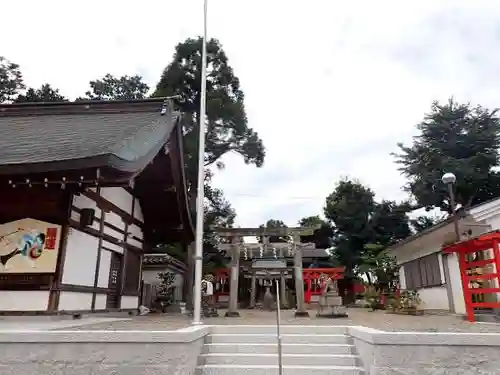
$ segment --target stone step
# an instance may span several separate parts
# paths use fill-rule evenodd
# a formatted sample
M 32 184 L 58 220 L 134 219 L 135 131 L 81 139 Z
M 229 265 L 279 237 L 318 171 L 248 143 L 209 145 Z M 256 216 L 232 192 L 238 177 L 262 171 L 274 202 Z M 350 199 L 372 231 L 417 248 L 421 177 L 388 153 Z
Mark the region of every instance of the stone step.
M 301 333 L 310 334 L 346 334 L 348 327 L 346 326 L 320 326 L 312 325 L 314 326 L 291 325 L 282 325 L 279 331 L 283 334 L 303 334 Z M 246 334 L 250 333 L 257 334 L 276 334 L 277 330 L 275 325 L 264 325 L 260 326 L 244 325 L 229 325 L 225 326 L 211 326 L 211 332 L 215 334 L 224 334 L 228 333 L 237 334 Z
M 248 375 L 276 375 L 278 372 L 278 366 L 252 365 L 254 366 L 242 365 L 205 365 L 197 367 L 197 374 L 202 375 L 239 375 L 243 374 Z M 362 368 L 354 366 L 283 366 L 283 375 L 365 375 L 366 373 Z
M 307 344 L 312 343 L 319 344 L 323 343 L 332 344 L 350 344 L 348 335 L 340 334 L 283 334 L 282 339 L 282 343 L 302 343 Z M 210 334 L 207 339 L 206 343 L 276 343 L 277 339 L 275 334 Z
M 210 353 L 208 354 L 203 354 L 200 358 L 203 364 L 208 365 L 255 365 L 278 366 L 278 354 L 232 353 Z M 355 366 L 359 363 L 357 357 L 353 355 L 307 354 L 283 354 L 282 358 L 284 366 Z
M 277 342 L 272 343 L 209 343 L 204 345 L 203 352 L 206 353 L 255 353 L 270 354 L 277 353 Z M 285 354 L 307 354 L 311 353 L 324 354 L 331 354 L 335 355 L 344 354 L 352 354 L 356 351 L 354 345 L 346 344 L 306 344 L 286 343 L 282 345 L 282 352 Z

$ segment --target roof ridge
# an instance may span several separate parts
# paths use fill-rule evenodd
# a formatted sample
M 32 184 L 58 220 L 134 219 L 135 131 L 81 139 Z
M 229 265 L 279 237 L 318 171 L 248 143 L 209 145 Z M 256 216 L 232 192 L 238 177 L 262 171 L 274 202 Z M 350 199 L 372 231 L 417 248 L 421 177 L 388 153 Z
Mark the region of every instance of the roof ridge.
M 22 117 L 50 115 L 73 115 L 80 114 L 87 115 L 105 113 L 121 113 L 144 112 L 149 112 L 155 110 L 160 104 L 165 102 L 165 98 L 155 98 L 151 99 L 125 100 L 114 101 L 116 100 L 95 100 L 71 102 L 39 102 L 0 104 L 0 117 L 9 117 L 20 116 Z

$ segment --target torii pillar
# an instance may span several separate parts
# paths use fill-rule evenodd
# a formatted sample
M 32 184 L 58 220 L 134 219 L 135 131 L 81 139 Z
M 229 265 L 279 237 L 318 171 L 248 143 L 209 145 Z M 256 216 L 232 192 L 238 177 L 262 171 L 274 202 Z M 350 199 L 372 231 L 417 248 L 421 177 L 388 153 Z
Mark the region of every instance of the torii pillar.
M 300 237 L 297 233 L 293 235 L 294 251 L 294 268 L 295 284 L 297 304 L 297 309 L 295 313 L 295 317 L 308 317 L 309 315 L 305 305 L 304 294 L 303 266 L 302 259 L 302 249 L 300 245 Z
M 233 236 L 231 239 L 231 271 L 230 288 L 229 305 L 228 310 L 225 314 L 226 317 L 239 317 L 240 315 L 238 311 L 238 293 L 239 269 L 240 251 L 239 247 L 241 239 L 237 236 Z

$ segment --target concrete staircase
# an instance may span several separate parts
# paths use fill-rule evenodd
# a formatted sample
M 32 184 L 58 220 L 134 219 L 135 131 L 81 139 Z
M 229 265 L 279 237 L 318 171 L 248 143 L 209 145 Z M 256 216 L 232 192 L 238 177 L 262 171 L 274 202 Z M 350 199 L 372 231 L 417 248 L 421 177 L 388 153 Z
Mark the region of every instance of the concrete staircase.
M 276 326 L 213 326 L 212 334 L 207 337 L 197 370 L 197 375 L 227 375 L 238 374 L 261 375 L 278 375 L 278 354 L 276 332 Z M 350 337 L 346 333 L 346 327 L 322 326 L 297 326 L 287 325 L 281 327 L 284 375 L 297 375 L 301 374 L 314 375 L 365 375 L 359 358 L 355 353 L 355 348 Z

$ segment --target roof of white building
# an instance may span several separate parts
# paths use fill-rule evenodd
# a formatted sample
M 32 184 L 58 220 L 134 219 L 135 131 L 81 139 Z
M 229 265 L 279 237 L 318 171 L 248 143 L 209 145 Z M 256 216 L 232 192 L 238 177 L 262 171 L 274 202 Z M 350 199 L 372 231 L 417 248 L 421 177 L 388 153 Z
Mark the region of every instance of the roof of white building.
M 466 210 L 459 210 L 457 214 L 461 222 L 468 219 L 466 226 L 473 226 L 477 225 L 482 226 L 483 221 L 496 215 L 500 215 L 500 199 L 498 197 L 472 207 Z M 451 216 L 446 219 L 433 226 L 404 239 L 387 249 L 391 252 L 393 252 L 415 241 L 432 234 L 439 230 L 448 226 L 452 226 L 454 218 L 455 217 Z M 490 228 L 489 230 L 500 229 L 498 228 Z

